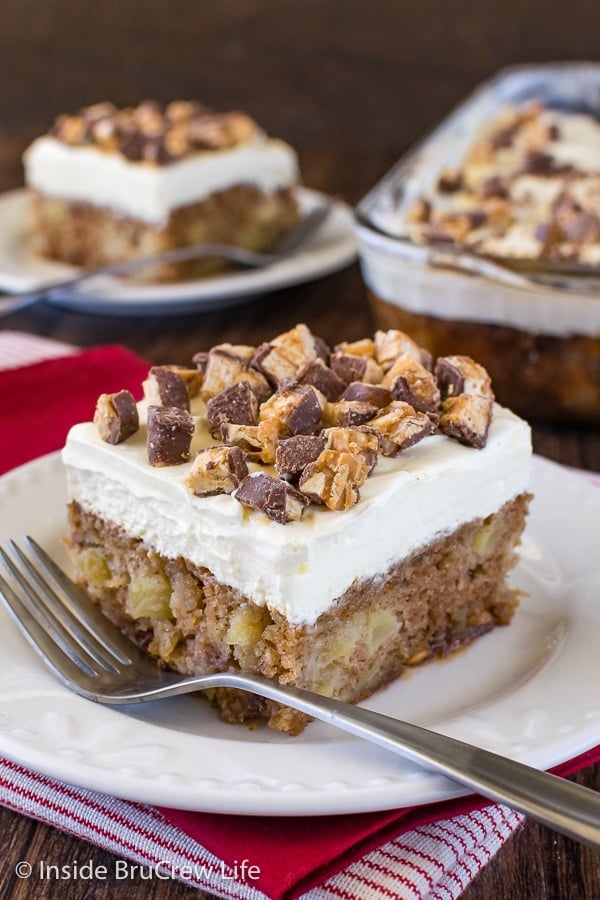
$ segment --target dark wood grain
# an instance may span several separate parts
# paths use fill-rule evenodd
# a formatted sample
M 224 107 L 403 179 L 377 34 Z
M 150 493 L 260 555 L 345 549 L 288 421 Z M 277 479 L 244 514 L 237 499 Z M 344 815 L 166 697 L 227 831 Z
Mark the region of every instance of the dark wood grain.
M 398 3 L 386 0 L 231 0 L 221 3 L 104 0 L 96 5 L 68 0 L 4 0 L 0 36 L 0 191 L 22 184 L 20 153 L 56 114 L 106 97 L 125 104 L 146 97 L 199 97 L 219 108 L 243 107 L 298 148 L 306 183 L 355 204 L 411 143 L 427 130 L 475 85 L 501 67 L 519 62 L 596 58 L 600 13 L 597 3 L 585 2 L 566 8 L 562 0 L 495 0 L 478 6 L 466 0 Z M 258 342 L 303 320 L 330 341 L 361 337 L 374 327 L 357 265 L 316 282 L 275 293 L 228 311 L 163 318 L 102 317 L 41 306 L 0 321 L 0 326 L 54 337 L 84 346 L 108 342 L 122 342 L 154 363 L 188 361 L 194 352 L 220 341 Z M 0 809 L 0 830 L 4 842 L 0 873 L 0 897 L 15 900 L 69 896 L 70 900 L 186 899 L 203 895 L 177 882 L 135 879 L 69 883 L 66 889 L 52 881 L 19 881 L 13 870 L 19 859 L 56 865 L 91 861 L 114 872 L 115 856 L 10 811 Z M 600 896 L 600 856 L 529 822 L 504 846 L 463 895 L 465 900 L 592 900 Z M 562 463 L 600 471 L 600 435 L 593 428 L 534 426 L 535 451 Z M 599 766 L 576 775 L 577 781 L 600 790 Z

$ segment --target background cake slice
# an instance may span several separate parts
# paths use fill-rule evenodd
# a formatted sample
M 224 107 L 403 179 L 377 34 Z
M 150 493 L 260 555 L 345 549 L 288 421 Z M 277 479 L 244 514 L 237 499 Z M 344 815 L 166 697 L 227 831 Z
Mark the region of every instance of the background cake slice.
M 68 546 L 79 581 L 106 614 L 163 664 L 187 674 L 239 668 L 352 702 L 365 698 L 409 667 L 445 654 L 512 618 L 519 592 L 506 583 L 526 517 L 531 446 L 528 424 L 495 403 L 487 372 L 473 360 L 458 355 L 435 361 L 401 331 L 379 332 L 373 338 L 329 348 L 302 324 L 258 347 L 223 344 L 196 355 L 198 370 L 174 366 L 152 367 L 145 385 L 146 400 L 138 408 L 124 392 L 100 397 L 94 422 L 73 427 L 64 450 L 70 498 Z M 227 721 L 242 721 L 264 715 L 271 726 L 295 734 L 306 722 L 302 715 L 271 702 L 224 688 L 211 696 Z
M 181 246 L 209 242 L 224 242 L 254 250 L 268 249 L 298 218 L 298 205 L 295 189 L 299 179 L 296 153 L 283 141 L 267 136 L 252 118 L 241 112 L 216 113 L 197 102 L 175 101 L 165 105 L 147 100 L 136 107 L 118 110 L 109 102 L 83 108 L 77 115 L 59 115 L 49 133 L 35 140 L 24 154 L 25 180 L 32 194 L 31 230 L 35 248 L 42 255 L 91 269 L 104 265 Z M 166 266 L 143 273 L 154 279 L 204 275 L 224 266 L 224 261 L 212 258 Z

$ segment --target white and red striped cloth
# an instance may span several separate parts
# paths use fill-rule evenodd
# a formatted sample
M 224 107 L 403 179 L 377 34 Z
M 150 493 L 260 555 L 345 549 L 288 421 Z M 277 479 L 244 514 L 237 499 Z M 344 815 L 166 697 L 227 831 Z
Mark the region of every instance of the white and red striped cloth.
M 171 824 L 160 811 L 150 806 L 134 803 L 63 784 L 6 760 L 0 760 L 0 804 L 54 826 L 119 856 L 217 895 L 245 900 L 270 900 L 271 895 L 235 880 L 233 869 L 199 843 Z M 336 898 L 368 900 L 398 899 L 409 900 L 452 900 L 459 895 L 520 824 L 522 817 L 506 807 L 494 805 L 487 808 L 415 828 L 369 852 L 317 886 L 298 896 L 305 900 L 332 900 Z
M 258 830 L 256 822 L 236 820 L 235 835 L 227 832 L 232 817 L 199 814 L 170 811 L 107 796 L 58 782 L 6 759 L 0 759 L 0 805 L 47 823 L 115 854 L 119 859 L 147 867 L 158 877 L 172 877 L 222 897 L 273 900 L 282 898 L 365 900 L 396 898 L 408 900 L 454 900 L 523 821 L 520 814 L 497 804 L 471 810 L 467 802 L 457 814 L 441 813 L 402 820 L 403 811 L 364 830 L 366 849 L 353 851 L 353 826 L 347 826 L 341 841 L 336 830 L 343 816 L 323 829 L 318 821 L 309 830 L 336 837 L 333 865 L 328 857 L 298 873 L 293 883 L 280 884 L 278 871 L 268 872 L 269 860 L 282 855 L 279 839 L 286 831 L 290 847 L 305 824 L 294 819 L 278 820 L 274 829 L 258 840 L 252 833 Z M 0 333 L 0 369 L 7 378 L 14 369 L 80 352 L 69 346 L 37 337 L 6 331 Z M 243 850 L 245 837 L 262 849 L 263 877 L 259 880 L 243 879 L 232 864 L 237 849 Z M 573 769 L 598 760 L 598 751 L 582 760 Z M 329 851 L 326 836 L 323 847 Z

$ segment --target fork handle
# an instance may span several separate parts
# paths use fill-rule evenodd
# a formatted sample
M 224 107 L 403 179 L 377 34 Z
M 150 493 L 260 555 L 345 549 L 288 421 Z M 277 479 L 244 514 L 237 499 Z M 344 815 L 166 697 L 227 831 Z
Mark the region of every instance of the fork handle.
M 600 794 L 551 774 L 436 732 L 340 701 L 274 682 L 260 676 L 227 672 L 184 681 L 184 691 L 192 691 L 196 682 L 202 689 L 226 686 L 253 692 L 269 699 L 281 702 L 326 723 L 380 746 L 409 760 L 441 774 L 496 802 L 503 803 L 560 833 L 595 848 L 600 847 Z M 170 690 L 168 686 L 158 689 L 151 699 L 182 691 L 181 682 Z
M 117 262 L 92 270 L 81 272 L 64 280 L 8 296 L 4 298 L 0 297 L 0 315 L 6 315 L 34 304 L 56 292 L 63 290 L 70 290 L 87 281 L 98 277 L 131 275 L 152 265 L 179 263 L 207 257 L 215 257 L 227 259 L 246 268 L 262 268 L 281 260 L 292 253 L 312 234 L 320 227 L 331 213 L 331 203 L 325 202 L 314 208 L 277 243 L 273 252 L 252 251 L 234 245 L 221 243 L 207 243 L 178 247 L 153 254 Z
M 4 298 L 0 297 L 0 315 L 5 315 L 30 306 L 59 291 L 70 290 L 85 282 L 99 277 L 131 275 L 142 269 L 158 264 L 169 264 L 183 262 L 206 257 L 215 257 L 226 258 L 248 268 L 258 268 L 272 263 L 280 257 L 274 254 L 259 254 L 229 245 L 219 244 L 204 244 L 177 248 L 152 255 L 131 259 L 78 274 L 64 280 L 8 296 Z

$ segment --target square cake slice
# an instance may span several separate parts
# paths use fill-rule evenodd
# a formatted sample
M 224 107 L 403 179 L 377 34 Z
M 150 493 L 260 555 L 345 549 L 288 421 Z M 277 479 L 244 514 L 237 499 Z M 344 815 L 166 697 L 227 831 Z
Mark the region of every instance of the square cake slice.
M 187 674 L 231 669 L 252 672 L 350 702 L 362 700 L 412 666 L 439 657 L 512 618 L 519 592 L 506 584 L 526 517 L 531 449 L 529 425 L 495 402 L 487 371 L 467 356 L 450 356 L 434 361 L 408 336 L 398 331 L 378 332 L 375 337 L 329 347 L 303 324 L 259 346 L 221 344 L 195 356 L 196 367 L 152 366 L 144 385 L 145 400 L 136 405 L 128 391 L 100 396 L 94 421 L 73 427 L 63 452 L 69 489 L 69 550 L 78 581 L 109 617 L 163 665 Z M 294 734 L 304 728 L 305 716 L 272 702 L 227 688 L 210 694 L 226 721 L 238 722 L 265 716 L 270 726 Z
M 25 181 L 32 195 L 31 228 L 35 249 L 42 255 L 90 269 L 183 246 L 205 243 L 227 243 L 253 250 L 267 249 L 294 224 L 298 217 L 296 189 L 299 178 L 296 154 L 286 142 L 267 136 L 252 118 L 241 112 L 216 113 L 196 101 L 174 101 L 166 105 L 146 100 L 134 108 L 116 109 L 112 103 L 101 103 L 85 108 L 75 115 L 59 115 L 49 133 L 35 140 L 24 153 Z M 202 276 L 225 266 L 223 259 L 207 258 L 148 269 L 142 274 L 154 280 Z

